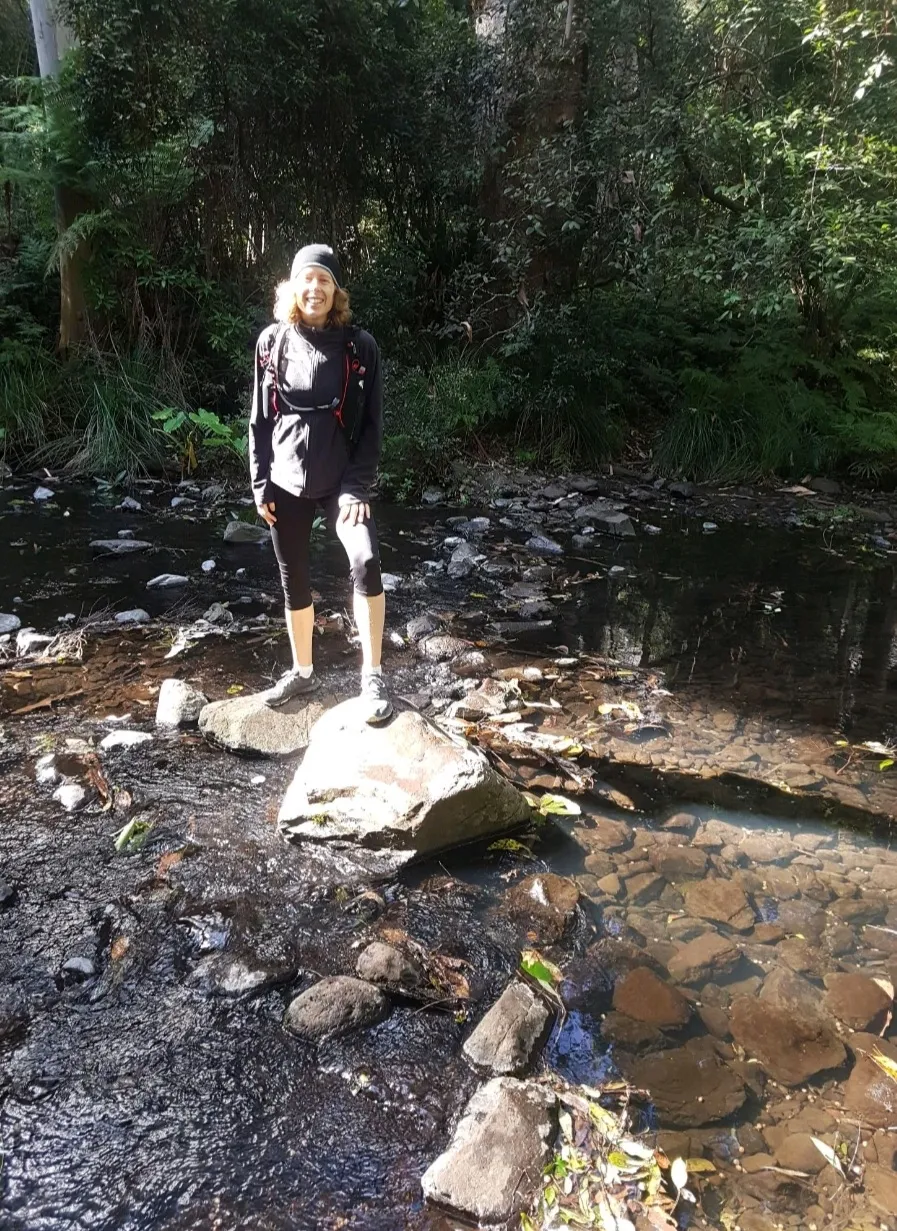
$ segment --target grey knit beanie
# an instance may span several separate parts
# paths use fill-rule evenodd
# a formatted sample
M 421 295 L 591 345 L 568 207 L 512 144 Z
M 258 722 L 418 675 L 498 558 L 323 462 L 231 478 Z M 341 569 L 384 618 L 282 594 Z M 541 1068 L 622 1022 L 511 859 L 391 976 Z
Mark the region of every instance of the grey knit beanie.
M 341 287 L 342 276 L 339 262 L 331 247 L 321 244 L 310 244 L 303 247 L 296 255 L 291 266 L 291 280 L 296 280 L 302 271 L 307 268 L 312 267 L 323 269 L 331 275 L 337 288 Z

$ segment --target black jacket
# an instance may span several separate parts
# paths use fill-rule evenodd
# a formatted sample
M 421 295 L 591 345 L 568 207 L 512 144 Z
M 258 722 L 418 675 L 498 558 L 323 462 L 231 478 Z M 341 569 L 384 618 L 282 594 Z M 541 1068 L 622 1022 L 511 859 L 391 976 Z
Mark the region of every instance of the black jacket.
M 354 331 L 358 357 L 364 367 L 364 405 L 361 435 L 350 458 L 345 435 L 333 412 L 343 395 L 347 336 L 344 328 L 317 329 L 303 326 L 288 327 L 279 350 L 278 385 L 275 393 L 268 359 L 281 326 L 271 325 L 262 332 L 256 345 L 255 372 L 249 436 L 250 473 L 256 505 L 271 501 L 273 484 L 297 496 L 320 499 L 339 494 L 340 504 L 369 501 L 377 470 L 382 438 L 382 376 L 379 350 L 373 336 L 362 330 Z

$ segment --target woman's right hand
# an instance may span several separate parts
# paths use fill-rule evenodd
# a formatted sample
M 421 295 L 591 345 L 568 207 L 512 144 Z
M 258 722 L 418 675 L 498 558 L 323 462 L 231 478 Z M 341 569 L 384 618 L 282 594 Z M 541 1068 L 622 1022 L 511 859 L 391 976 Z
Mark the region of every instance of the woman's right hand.
M 276 522 L 275 509 L 275 502 L 268 502 L 257 505 L 257 510 L 258 514 L 269 526 L 273 526 Z

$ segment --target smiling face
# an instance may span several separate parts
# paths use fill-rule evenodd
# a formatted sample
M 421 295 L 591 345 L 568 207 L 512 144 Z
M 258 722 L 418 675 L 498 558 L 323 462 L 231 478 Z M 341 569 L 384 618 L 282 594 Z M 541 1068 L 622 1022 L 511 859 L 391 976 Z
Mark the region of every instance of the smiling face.
M 309 266 L 299 272 L 294 282 L 299 309 L 304 324 L 319 327 L 325 325 L 333 305 L 336 285 L 330 274 L 324 269 L 314 266 Z

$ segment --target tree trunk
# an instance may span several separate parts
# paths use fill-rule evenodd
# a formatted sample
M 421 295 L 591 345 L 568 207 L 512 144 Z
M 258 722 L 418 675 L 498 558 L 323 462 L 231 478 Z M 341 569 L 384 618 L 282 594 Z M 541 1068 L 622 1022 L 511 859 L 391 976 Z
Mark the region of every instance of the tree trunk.
M 83 269 L 87 255 L 83 240 L 70 255 L 60 257 L 60 324 L 58 346 L 63 355 L 84 339 L 86 327 L 86 305 L 83 287 Z M 29 0 L 29 4 L 41 79 L 57 79 L 64 54 L 76 44 L 74 33 L 57 18 L 52 0 Z M 71 185 L 59 180 L 54 185 L 54 197 L 57 228 L 60 237 L 71 226 L 83 208 L 81 196 Z

